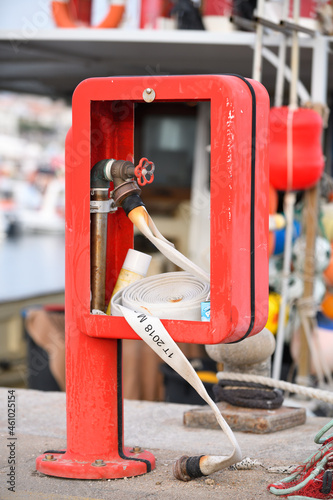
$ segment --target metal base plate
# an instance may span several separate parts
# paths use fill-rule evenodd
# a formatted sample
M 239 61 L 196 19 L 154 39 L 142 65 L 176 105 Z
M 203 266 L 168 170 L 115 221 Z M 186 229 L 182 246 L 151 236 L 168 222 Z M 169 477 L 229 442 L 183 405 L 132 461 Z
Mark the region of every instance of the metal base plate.
M 84 479 L 105 479 L 130 477 L 140 475 L 149 472 L 155 468 L 155 457 L 150 452 L 144 451 L 137 452 L 128 447 L 124 449 L 124 459 L 117 455 L 111 458 L 98 457 L 94 460 L 86 460 L 72 456 L 66 453 L 47 453 L 40 456 L 36 459 L 36 469 L 40 472 L 49 475 L 58 477 Z
M 233 431 L 237 431 L 257 433 L 260 434 L 274 432 L 304 424 L 306 420 L 306 410 L 302 408 L 289 407 L 283 406 L 275 410 L 257 409 L 248 408 L 233 406 L 224 402 L 221 402 L 216 404 L 220 410 L 222 415 Z M 216 429 L 220 429 L 212 411 L 208 405 L 191 410 L 184 413 L 184 425 L 188 427 Z

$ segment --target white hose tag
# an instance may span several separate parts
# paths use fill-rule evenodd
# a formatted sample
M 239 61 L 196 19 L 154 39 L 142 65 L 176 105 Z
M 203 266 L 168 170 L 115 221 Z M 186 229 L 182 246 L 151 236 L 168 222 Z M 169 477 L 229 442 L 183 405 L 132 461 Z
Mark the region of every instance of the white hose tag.
M 233 446 L 233 451 L 231 455 L 227 456 L 207 456 L 206 461 L 204 465 L 205 471 L 201 465 L 201 472 L 206 475 L 238 462 L 241 458 L 241 452 L 236 439 L 231 429 L 222 416 L 218 408 L 208 394 L 201 380 L 192 366 L 165 328 L 159 318 L 144 313 L 131 310 L 126 307 L 119 305 L 120 310 L 128 323 L 141 339 L 145 341 L 161 358 L 165 362 L 170 366 L 192 386 L 211 408 L 221 428 L 226 434 Z

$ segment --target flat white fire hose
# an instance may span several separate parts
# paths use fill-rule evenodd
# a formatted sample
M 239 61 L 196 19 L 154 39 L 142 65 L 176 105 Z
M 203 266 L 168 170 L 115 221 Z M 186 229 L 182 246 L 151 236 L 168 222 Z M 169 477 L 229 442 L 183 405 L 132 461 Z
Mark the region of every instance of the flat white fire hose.
M 210 282 L 210 277 L 208 273 L 191 261 L 175 248 L 173 244 L 164 238 L 162 234 L 158 230 L 153 221 L 144 207 L 138 207 L 130 212 L 129 212 L 128 217 L 136 226 L 153 244 L 158 250 L 177 266 L 208 283 Z
M 194 369 L 190 363 L 164 327 L 159 318 L 140 312 L 131 310 L 126 307 L 120 305 L 119 307 L 126 320 L 133 329 L 161 358 L 165 362 L 170 366 L 189 383 L 206 402 L 211 408 L 220 426 L 227 436 L 233 447 L 232 453 L 228 456 L 181 457 L 174 466 L 174 473 L 177 478 L 186 481 L 203 475 L 207 475 L 232 465 L 241 460 L 241 451 L 234 435 L 231 429 L 222 416 L 218 408 L 209 396 L 202 382 Z
M 201 321 L 200 305 L 202 301 L 206 301 L 209 294 L 209 284 L 201 280 L 186 272 L 171 272 L 148 277 L 135 282 L 120 290 L 113 297 L 111 303 L 111 314 L 114 316 L 123 316 L 121 305 L 129 309 L 144 312 L 156 317 L 166 319 L 174 319 L 196 321 Z
M 222 416 L 217 406 L 209 396 L 203 384 L 195 370 L 166 330 L 159 318 L 200 320 L 200 303 L 206 300 L 209 292 L 209 275 L 197 265 L 193 263 L 173 247 L 158 231 L 145 209 L 140 207 L 141 213 L 132 214 L 135 210 L 129 213 L 129 217 L 138 228 L 166 257 L 187 272 L 177 272 L 149 277 L 133 283 L 115 294 L 111 302 L 111 315 L 122 315 L 137 334 L 144 341 L 170 366 L 192 386 L 211 408 L 220 426 L 227 436 L 233 447 L 232 454 L 225 456 L 198 456 L 190 457 L 184 456 L 177 460 L 174 466 L 174 473 L 175 477 L 184 481 L 188 481 L 194 478 L 210 474 L 241 461 L 241 451 L 233 432 Z

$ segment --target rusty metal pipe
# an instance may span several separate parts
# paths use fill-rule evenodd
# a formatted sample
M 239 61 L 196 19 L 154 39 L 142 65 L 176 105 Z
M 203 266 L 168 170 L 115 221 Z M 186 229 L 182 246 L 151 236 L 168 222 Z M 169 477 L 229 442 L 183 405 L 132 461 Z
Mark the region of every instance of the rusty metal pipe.
M 106 264 L 107 232 L 107 212 L 90 213 L 91 227 L 90 251 L 91 253 L 91 309 L 97 309 L 104 312 L 105 306 L 105 286 Z M 94 165 L 90 174 L 91 196 L 91 202 L 104 202 L 108 200 L 108 192 L 110 185 L 110 181 L 105 176 L 104 170 L 108 163 L 112 163 L 113 160 L 104 160 Z
M 107 232 L 107 213 L 91 213 L 91 291 L 92 295 L 91 304 L 91 309 L 97 309 L 104 312 L 105 306 L 105 287 L 106 265 Z M 91 201 L 108 201 L 108 188 L 98 188 L 96 189 L 91 189 Z

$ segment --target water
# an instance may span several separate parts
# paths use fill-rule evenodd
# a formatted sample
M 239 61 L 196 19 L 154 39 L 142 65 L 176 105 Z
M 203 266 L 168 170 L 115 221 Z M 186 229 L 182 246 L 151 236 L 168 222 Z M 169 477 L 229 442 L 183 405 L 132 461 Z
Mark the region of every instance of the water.
M 24 299 L 33 296 L 61 292 L 64 290 L 65 278 L 65 242 L 64 235 L 20 235 L 22 236 L 4 238 L 0 240 L 0 302 Z

